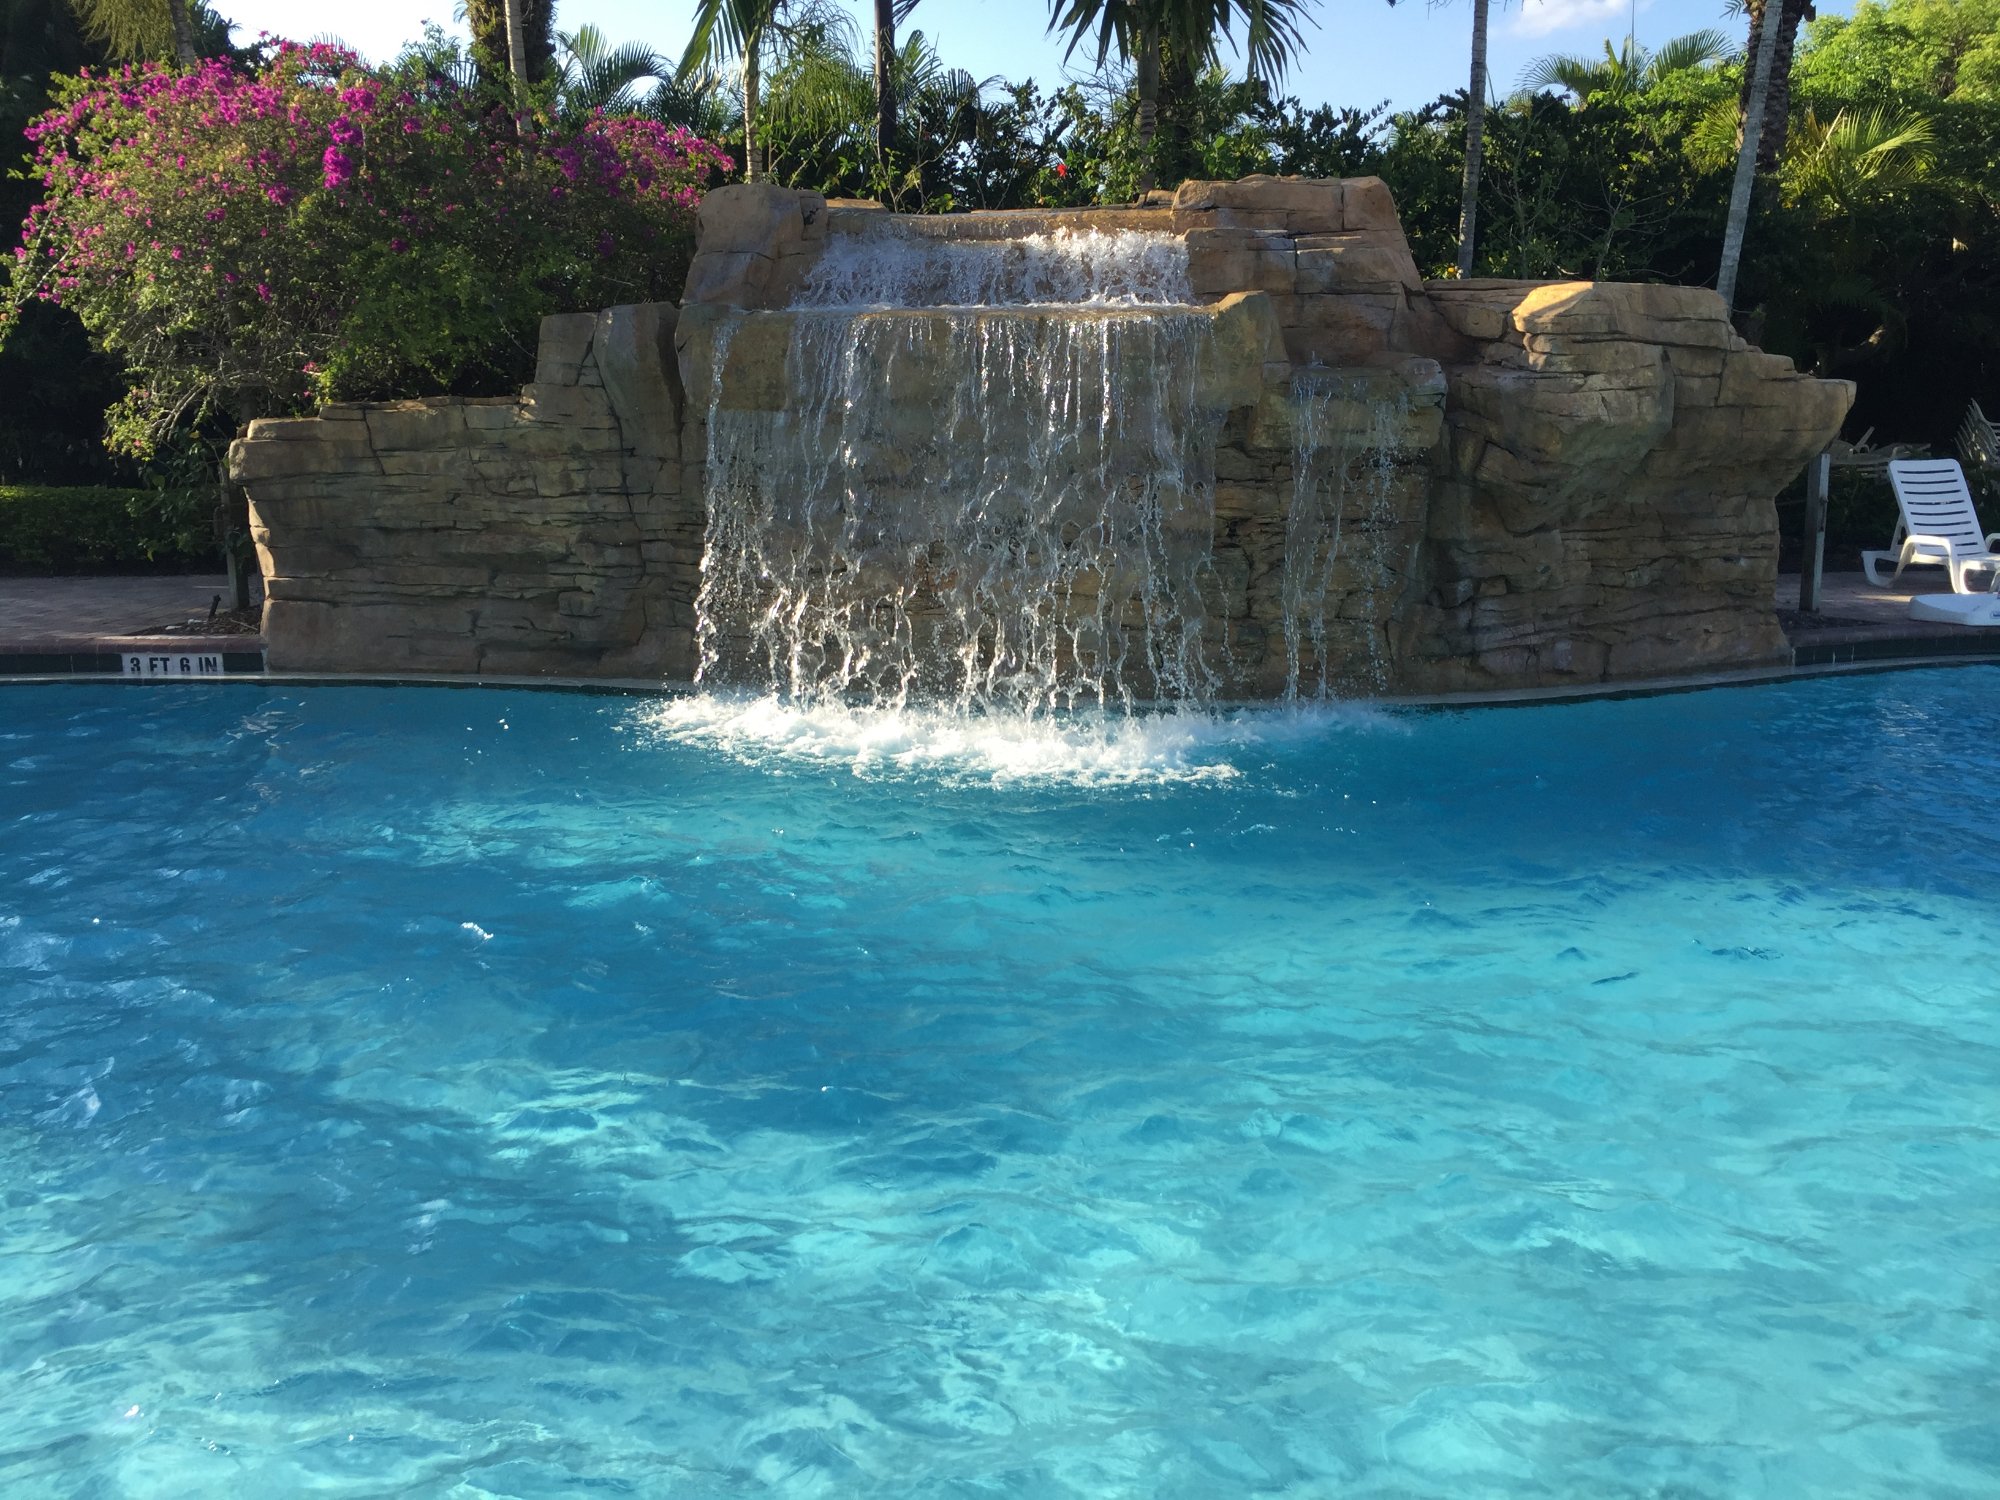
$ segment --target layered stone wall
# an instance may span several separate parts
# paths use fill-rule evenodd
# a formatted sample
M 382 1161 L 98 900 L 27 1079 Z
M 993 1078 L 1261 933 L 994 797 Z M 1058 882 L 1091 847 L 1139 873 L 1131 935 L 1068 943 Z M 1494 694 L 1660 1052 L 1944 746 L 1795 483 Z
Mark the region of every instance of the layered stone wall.
M 252 528 L 266 582 L 264 629 L 271 670 L 684 678 L 692 672 L 693 607 L 702 535 L 699 477 L 683 471 L 673 307 L 637 305 L 544 320 L 536 379 L 517 398 L 432 400 L 326 406 L 316 419 L 254 421 L 232 452 L 232 475 L 249 492 Z
M 271 589 L 265 629 L 274 668 L 688 676 L 703 524 L 702 461 L 717 328 L 732 328 L 727 384 L 777 413 L 785 407 L 783 319 L 759 327 L 742 314 L 787 307 L 828 245 L 844 234 L 999 240 L 1068 229 L 1154 229 L 1183 238 L 1194 295 L 1254 322 L 1217 422 L 1212 617 L 1234 696 L 1270 696 L 1296 678 L 1345 692 L 1416 692 L 1592 683 L 1772 662 L 1785 648 L 1774 617 L 1776 492 L 1837 432 L 1852 386 L 1810 379 L 1738 339 L 1717 296 L 1705 290 L 1587 282 L 1421 281 L 1383 183 L 1258 178 L 1184 185 L 1170 200 L 1135 208 L 908 218 L 761 185 L 710 194 L 681 317 L 657 307 L 548 321 L 538 379 L 518 400 L 331 408 L 315 421 L 254 424 L 236 451 Z M 1322 641 L 1296 616 L 1298 506 L 1317 503 L 1340 543 L 1327 570 Z M 1297 467 L 1306 450 L 1326 455 L 1316 478 Z
M 1774 613 L 1778 534 L 1772 497 L 1835 435 L 1852 399 L 1852 385 L 1803 377 L 1785 359 L 1750 348 L 1733 332 L 1718 296 L 1703 289 L 1611 283 L 1431 282 L 1425 293 L 1450 335 L 1429 344 L 1448 374 L 1447 440 L 1438 454 L 1427 541 L 1425 588 L 1400 653 L 1405 679 L 1430 691 L 1617 680 L 1782 660 L 1787 648 Z
M 1320 682 L 1323 652 L 1328 686 L 1345 694 L 1382 693 L 1393 681 L 1384 644 L 1400 626 L 1405 578 L 1421 565 L 1432 454 L 1443 430 L 1446 383 L 1432 360 L 1386 358 L 1370 369 L 1347 372 L 1316 402 L 1303 408 L 1291 398 L 1293 372 L 1272 298 L 1233 292 L 1210 305 L 1202 338 L 1190 344 L 1198 413 L 1214 426 L 1214 514 L 1169 514 L 1161 522 L 1168 533 L 1196 527 L 1213 561 L 1199 574 L 1206 662 L 1227 698 L 1281 696 L 1294 675 L 1311 690 Z M 955 505 L 936 485 L 952 463 L 941 422 L 958 372 L 949 367 L 964 314 L 921 309 L 863 313 L 858 320 L 893 320 L 897 358 L 870 369 L 868 383 L 886 427 L 846 452 L 845 486 L 903 515 Z M 774 467 L 784 465 L 802 399 L 786 360 L 799 335 L 799 313 L 690 303 L 681 318 L 678 344 L 687 394 L 687 450 L 706 451 L 709 414 L 739 423 L 737 442 Z M 1327 451 L 1327 474 L 1309 503 L 1331 507 L 1325 527 L 1343 541 L 1323 591 L 1312 594 L 1309 613 L 1326 617 L 1318 638 L 1303 617 L 1287 640 L 1286 572 L 1302 419 Z M 908 539 L 925 529 L 904 525 L 893 565 L 924 576 L 881 580 L 883 592 L 910 593 L 900 612 L 921 635 L 945 608 L 933 580 L 961 560 L 946 556 L 918 558 Z M 1047 427 L 1050 415 L 1024 391 L 989 442 L 1024 455 L 1048 447 L 1030 427 Z M 1064 447 L 1073 489 L 1086 489 L 1108 464 L 1085 431 Z M 740 675 L 757 675 L 740 619 L 723 619 L 719 654 Z M 1101 593 L 1087 575 L 1066 577 L 1063 590 L 1079 610 L 1096 609 Z M 1139 620 L 1128 620 L 1127 659 L 1144 660 Z M 1033 321 L 1043 313 L 1013 310 L 1007 319 Z

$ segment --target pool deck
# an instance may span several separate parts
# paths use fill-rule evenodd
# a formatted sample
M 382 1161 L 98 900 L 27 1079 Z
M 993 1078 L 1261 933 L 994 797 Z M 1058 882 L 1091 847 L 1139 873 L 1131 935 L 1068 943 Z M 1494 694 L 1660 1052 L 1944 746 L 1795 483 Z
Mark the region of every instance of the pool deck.
M 263 639 L 255 633 L 206 634 L 199 629 L 217 595 L 227 596 L 227 579 L 219 574 L 156 577 L 0 578 L 0 678 L 179 675 L 180 658 L 216 657 L 219 670 L 204 675 L 240 676 L 264 672 Z M 1797 612 L 1799 577 L 1781 575 L 1775 603 L 1792 649 L 1792 662 L 1756 671 L 1497 693 L 1459 694 L 1407 702 L 1510 702 L 1666 690 L 1828 671 L 1946 660 L 2000 660 L 2000 630 L 1914 622 L 1906 611 L 1914 594 L 1943 591 L 1942 571 L 1926 568 L 1909 573 L 1896 588 L 1874 588 L 1860 572 L 1826 574 L 1819 613 L 1809 616 Z M 507 679 L 481 681 L 619 691 L 657 691 L 662 684 L 632 680 Z M 466 677 L 425 677 L 421 680 L 467 684 Z
M 1782 624 L 1793 649 L 1795 667 L 1809 667 L 1856 662 L 1970 656 L 2000 656 L 2000 629 L 1919 622 L 1909 618 L 1908 605 L 1916 595 L 1950 592 L 1941 569 L 1924 568 L 1908 571 L 1894 587 L 1876 587 L 1861 572 L 1825 574 L 1819 611 L 1812 616 L 1797 613 L 1800 579 L 1795 573 L 1779 576 L 1776 601 Z
M 170 660 L 169 673 L 182 657 L 220 657 L 225 675 L 262 672 L 264 668 L 262 636 L 252 633 L 207 633 L 198 628 L 219 595 L 226 603 L 229 583 L 225 575 L 48 577 L 0 577 L 0 676 L 64 676 L 128 675 L 127 658 Z M 253 587 L 253 601 L 261 597 L 261 587 Z M 143 663 L 136 675 L 148 675 Z

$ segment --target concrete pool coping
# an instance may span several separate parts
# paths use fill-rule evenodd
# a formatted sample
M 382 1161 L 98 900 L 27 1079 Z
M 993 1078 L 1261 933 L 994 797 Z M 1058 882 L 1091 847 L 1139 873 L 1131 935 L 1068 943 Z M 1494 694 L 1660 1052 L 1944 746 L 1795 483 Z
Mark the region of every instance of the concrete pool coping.
M 2000 665 L 2000 642 L 1984 651 L 1880 657 L 1773 666 L 1610 683 L 1428 695 L 1403 695 L 1310 701 L 1309 707 L 1409 709 L 1445 709 L 1522 706 L 1614 700 L 1916 669 Z M 691 693 L 691 685 L 646 679 L 477 676 L 458 674 L 327 674 L 245 671 L 199 676 L 145 677 L 108 671 L 25 673 L 6 671 L 6 658 L 0 655 L 0 687 L 73 684 L 344 687 L 366 688 L 437 687 L 467 690 L 507 689 L 635 698 L 677 698 Z M 1282 710 L 1282 704 L 1266 700 L 1219 701 L 1214 707 L 1226 711 Z
M 48 580 L 0 579 L 0 684 L 64 682 L 255 682 L 269 686 L 304 685 L 496 687 L 631 696 L 677 696 L 691 685 L 652 679 L 374 672 L 345 674 L 268 671 L 261 635 L 121 634 L 113 621 L 156 622 L 171 600 L 211 598 L 223 579 L 200 575 L 165 579 L 103 578 Z M 2000 631 L 1914 622 L 1906 614 L 1910 597 L 1935 587 L 1883 589 L 1868 584 L 1861 573 L 1827 575 L 1818 616 L 1797 614 L 1798 575 L 1781 576 L 1775 601 L 1791 647 L 1791 660 L 1762 666 L 1611 682 L 1345 700 L 1394 708 L 1452 708 L 1616 699 L 1870 671 L 2000 662 Z M 183 675 L 146 675 L 143 664 L 128 672 L 127 657 L 217 657 L 219 670 Z M 47 629 L 61 607 L 84 629 L 61 633 Z M 1232 701 L 1217 706 L 1231 710 L 1273 706 L 1267 703 Z M 1934 586 L 1936 578 L 1919 574 L 1913 582 Z

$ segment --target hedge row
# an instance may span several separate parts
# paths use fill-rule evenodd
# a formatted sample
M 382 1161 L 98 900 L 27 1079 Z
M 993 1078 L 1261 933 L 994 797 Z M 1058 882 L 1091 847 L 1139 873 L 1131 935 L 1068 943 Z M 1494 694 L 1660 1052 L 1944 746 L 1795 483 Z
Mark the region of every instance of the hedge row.
M 221 569 L 224 561 L 211 533 L 215 500 L 211 493 L 121 488 L 0 485 L 0 571 L 20 573 L 67 573 L 99 570 L 164 572 Z

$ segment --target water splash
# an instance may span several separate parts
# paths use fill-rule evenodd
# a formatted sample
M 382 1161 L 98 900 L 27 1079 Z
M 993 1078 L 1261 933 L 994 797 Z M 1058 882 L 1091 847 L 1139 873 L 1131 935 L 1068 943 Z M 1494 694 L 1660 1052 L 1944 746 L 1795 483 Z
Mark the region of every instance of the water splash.
M 920 779 L 955 785 L 1062 785 L 1090 788 L 1200 784 L 1233 781 L 1277 750 L 1345 732 L 1410 732 L 1406 721 L 1387 712 L 1347 705 L 1290 712 L 1268 708 L 1224 714 L 1078 712 L 1073 714 L 963 713 L 951 708 L 913 707 L 894 712 L 823 702 L 805 706 L 769 695 L 710 692 L 665 700 L 635 715 L 636 730 L 657 742 L 701 748 L 760 769 L 843 770 L 865 780 Z
M 916 698 L 965 712 L 1211 700 L 1217 684 L 1201 591 L 1212 560 L 1215 421 L 1200 409 L 1200 377 L 1212 337 L 1210 316 L 1195 308 L 1061 310 L 1015 308 L 855 312 L 831 309 L 784 314 L 792 323 L 780 410 L 740 410 L 723 401 L 730 329 L 719 332 L 708 423 L 706 541 L 697 610 L 700 683 L 758 683 L 796 703 L 857 702 L 899 708 Z
M 832 236 L 792 301 L 794 306 L 827 308 L 1039 305 L 1166 306 L 1192 303 L 1186 242 L 1177 235 L 1140 230 L 1060 229 L 1018 237 L 988 240 L 934 238 L 888 226 Z
M 1394 492 L 1401 441 L 1412 408 L 1408 387 L 1391 381 L 1388 395 L 1378 393 L 1368 375 L 1314 370 L 1297 372 L 1292 381 L 1293 493 L 1287 519 L 1281 593 L 1286 659 L 1285 700 L 1330 697 L 1337 684 L 1335 650 L 1329 639 L 1329 614 L 1339 607 L 1334 593 L 1345 517 L 1355 509 L 1371 554 L 1349 574 L 1358 576 L 1358 608 L 1349 612 L 1362 629 L 1369 684 L 1378 692 L 1388 688 L 1387 659 L 1378 612 L 1379 591 L 1388 564 L 1387 537 L 1398 518 Z M 1310 671 L 1309 695 L 1301 678 Z

